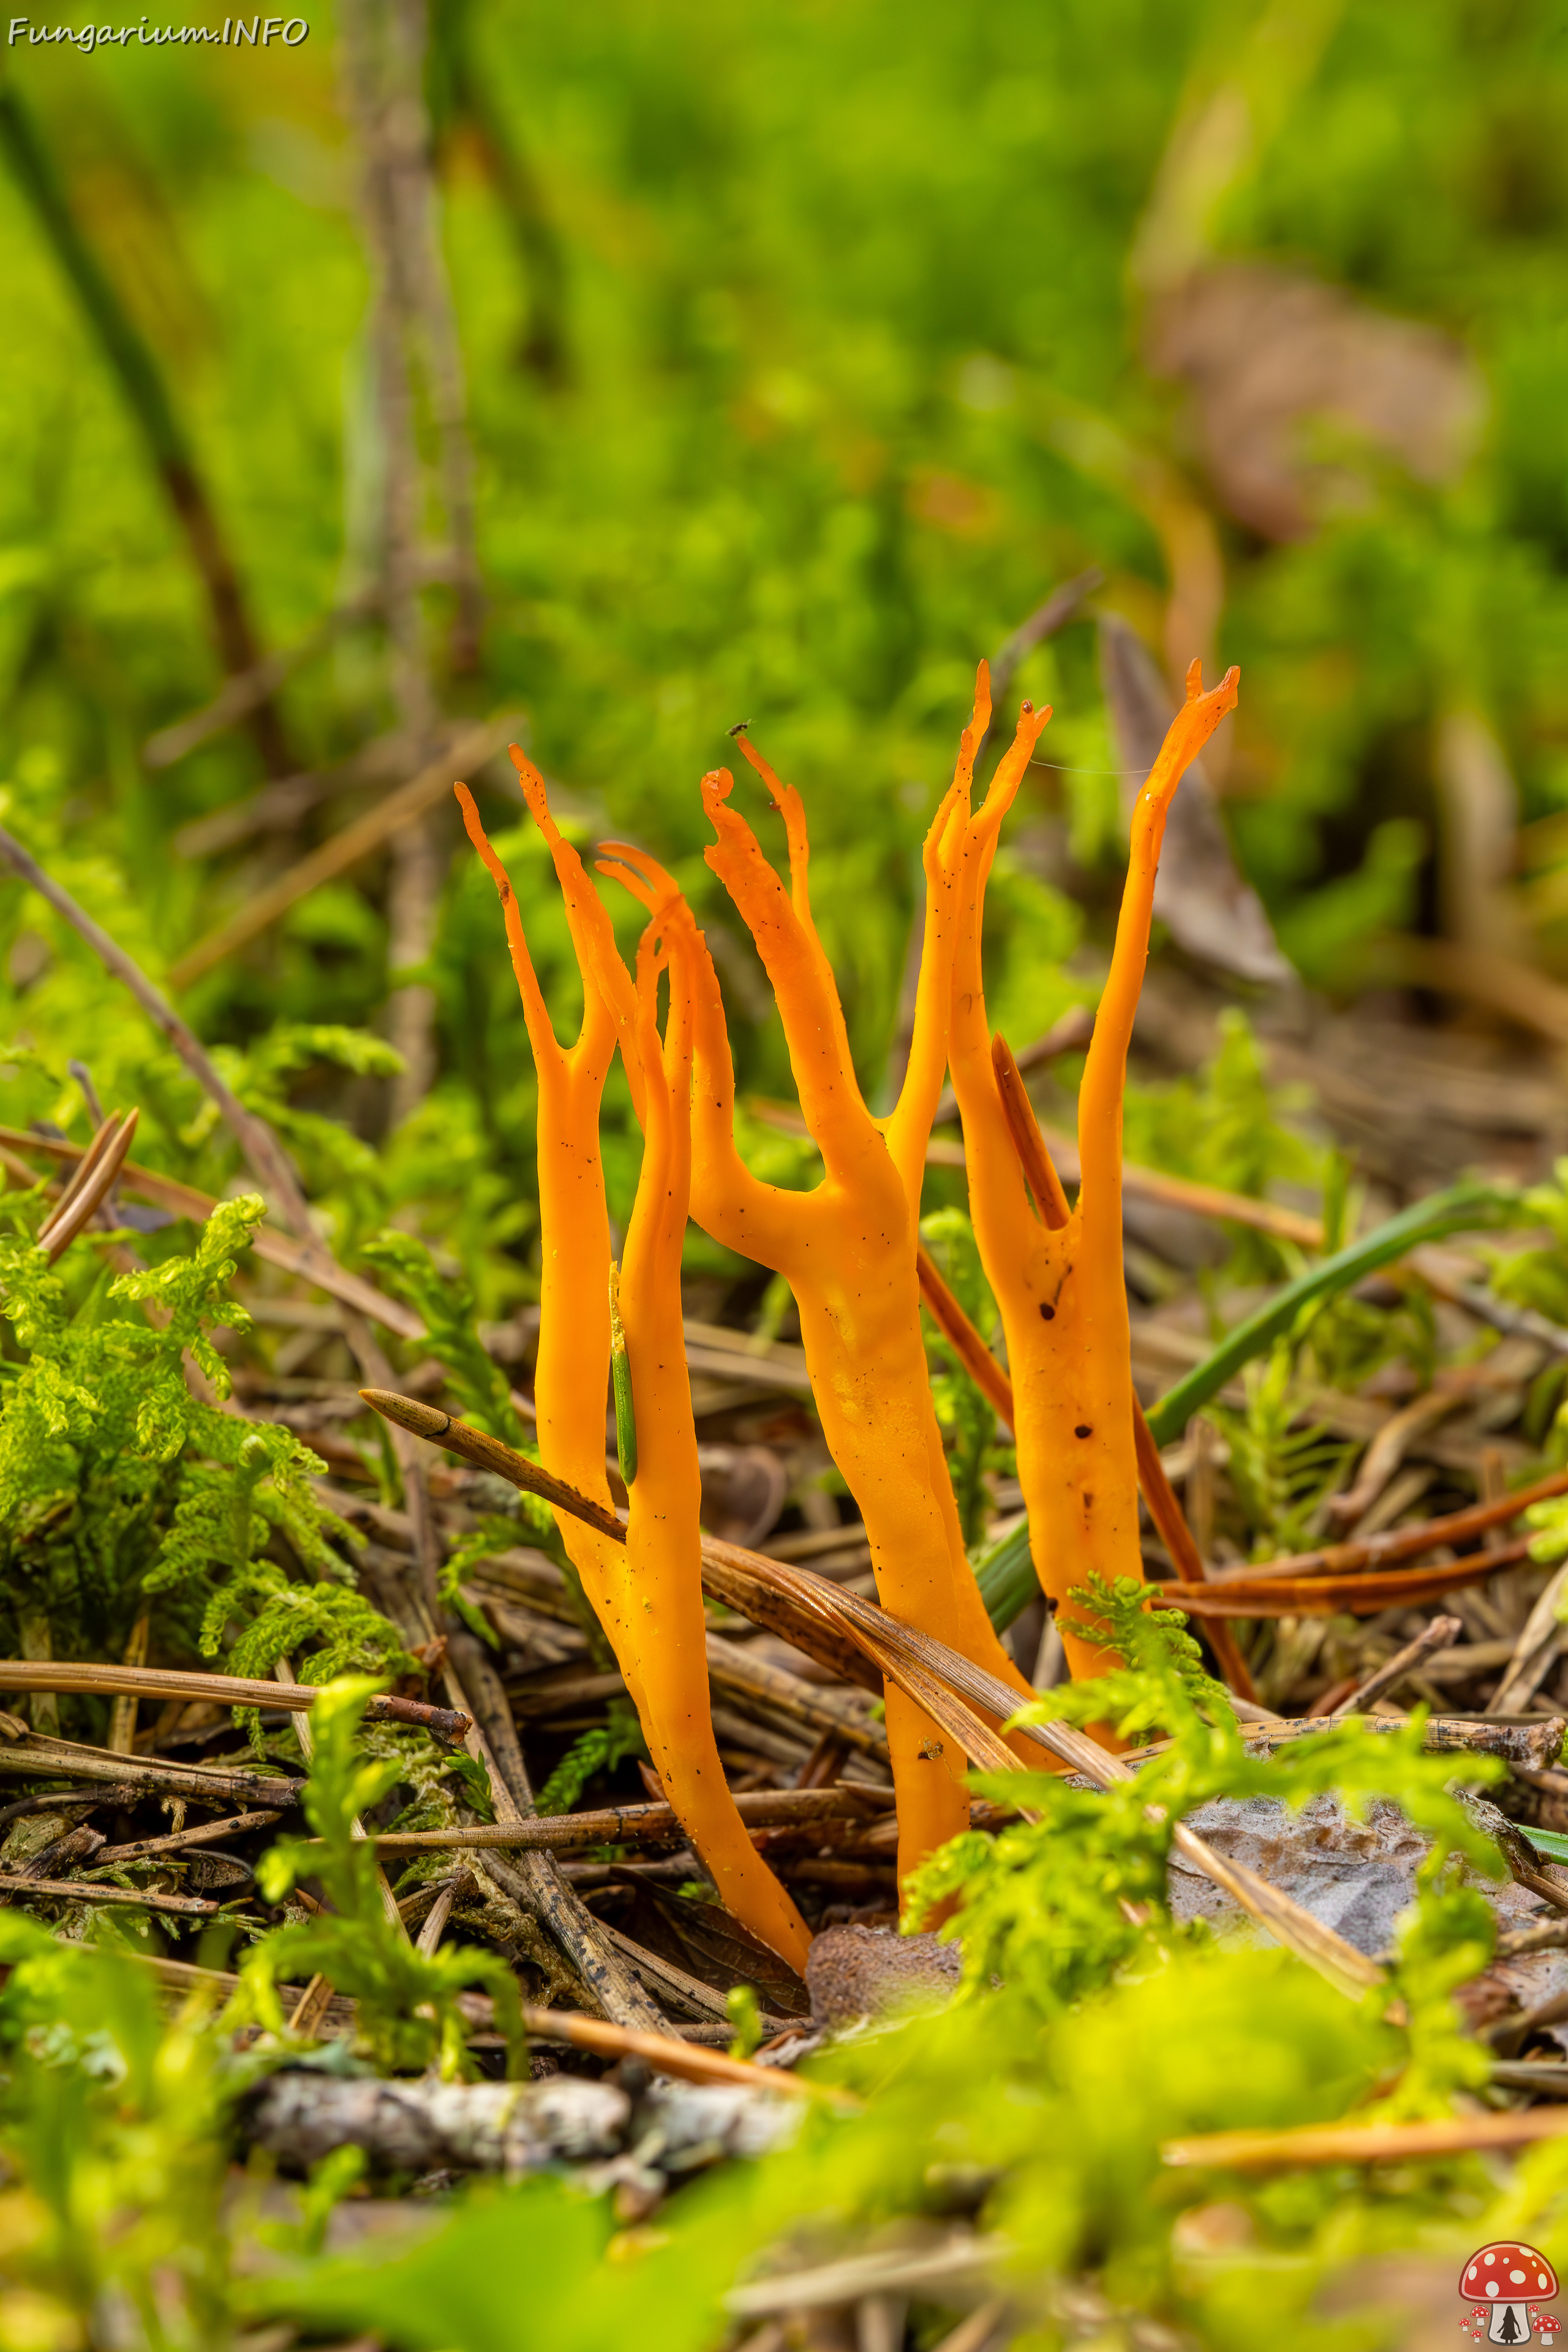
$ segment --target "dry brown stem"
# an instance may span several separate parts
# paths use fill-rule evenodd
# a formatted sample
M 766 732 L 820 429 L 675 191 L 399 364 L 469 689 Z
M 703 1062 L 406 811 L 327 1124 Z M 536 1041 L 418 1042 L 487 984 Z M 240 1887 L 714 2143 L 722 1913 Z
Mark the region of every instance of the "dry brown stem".
M 180 1696 L 223 1705 L 279 1707 L 292 1713 L 308 1714 L 321 1693 L 316 1687 L 199 1672 L 71 1663 L 0 1660 L 0 1691 L 48 1691 L 159 1697 Z M 447 1740 L 459 1740 L 468 1729 L 468 1716 L 402 1697 L 377 1696 L 366 1702 L 366 1718 L 419 1726 Z

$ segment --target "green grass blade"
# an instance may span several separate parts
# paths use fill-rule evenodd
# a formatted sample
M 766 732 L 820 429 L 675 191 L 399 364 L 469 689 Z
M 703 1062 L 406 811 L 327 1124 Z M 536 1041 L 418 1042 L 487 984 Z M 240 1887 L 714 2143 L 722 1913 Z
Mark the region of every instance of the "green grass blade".
M 1491 1186 L 1468 1181 L 1422 1200 L 1297 1278 L 1228 1333 L 1224 1341 L 1150 1410 L 1147 1420 L 1158 1444 L 1164 1446 L 1181 1436 L 1190 1417 L 1237 1371 L 1290 1329 L 1302 1310 L 1335 1296 L 1421 1244 L 1462 1229 L 1497 1221 L 1509 1198 Z

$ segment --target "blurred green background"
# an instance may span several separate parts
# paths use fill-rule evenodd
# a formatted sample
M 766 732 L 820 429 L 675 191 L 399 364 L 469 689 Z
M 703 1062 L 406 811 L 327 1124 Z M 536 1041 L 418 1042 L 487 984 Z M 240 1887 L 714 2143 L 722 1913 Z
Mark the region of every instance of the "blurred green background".
M 1096 615 L 1130 623 L 1174 690 L 1188 659 L 1242 665 L 1242 706 L 1210 769 L 1237 856 L 1302 978 L 1337 998 L 1413 980 L 1496 1004 L 1568 967 L 1568 14 L 1540 0 L 1277 0 L 1273 5 L 1000 0 L 983 11 L 886 0 L 672 0 L 551 10 L 478 0 L 361 0 L 287 49 L 15 42 L 0 55 L 0 763 L 6 824 L 172 991 L 244 1094 L 279 1120 L 346 1255 L 390 1217 L 463 1257 L 493 1313 L 528 1288 L 532 1074 L 493 898 L 447 803 L 301 896 L 239 948 L 186 973 L 192 948 L 482 719 L 511 715 L 580 836 L 629 835 L 670 861 L 712 929 L 743 1089 L 789 1091 L 762 970 L 708 869 L 697 783 L 739 719 L 807 798 L 816 901 L 868 1093 L 887 1083 L 926 821 L 949 772 L 974 670 L 1060 582 L 1097 566 L 1104 583 L 1012 682 L 1057 706 L 992 891 L 994 1017 L 1020 1046 L 1095 985 L 1125 837 Z M 13 1046 L 0 1116 L 89 1124 L 65 1063 L 86 1059 L 105 1098 L 142 1104 L 137 1156 L 221 1190 L 230 1163 L 191 1080 L 68 932 L 14 882 L 0 883 L 0 1017 Z M 502 760 L 476 777 L 563 1027 L 576 993 L 553 889 Z M 269 703 L 182 751 L 159 740 L 258 656 L 299 653 Z M 636 1152 L 617 1097 L 609 1114 L 612 1192 L 623 1202 Z M 759 1165 L 799 1181 L 808 1156 L 759 1128 Z M 400 1081 L 371 1037 L 416 1045 Z

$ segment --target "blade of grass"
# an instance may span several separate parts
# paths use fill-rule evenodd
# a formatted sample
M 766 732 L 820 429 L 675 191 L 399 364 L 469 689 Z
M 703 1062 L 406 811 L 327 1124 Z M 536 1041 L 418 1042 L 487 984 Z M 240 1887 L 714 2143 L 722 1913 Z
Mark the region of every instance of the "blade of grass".
M 1494 1223 L 1507 1198 L 1494 1185 L 1467 1182 L 1428 1196 L 1298 1277 L 1236 1327 L 1220 1345 L 1153 1406 L 1148 1415 L 1152 1433 L 1161 1445 L 1176 1442 L 1192 1416 L 1242 1368 L 1289 1330 L 1307 1307 L 1322 1303 L 1423 1244 L 1454 1232 Z

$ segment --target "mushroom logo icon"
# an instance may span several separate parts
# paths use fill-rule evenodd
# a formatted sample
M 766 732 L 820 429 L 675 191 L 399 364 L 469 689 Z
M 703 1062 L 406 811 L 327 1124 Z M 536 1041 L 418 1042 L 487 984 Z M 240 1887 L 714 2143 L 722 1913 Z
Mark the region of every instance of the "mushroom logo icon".
M 1549 2313 L 1540 2311 L 1536 2299 L 1555 2297 L 1559 2284 L 1551 2264 L 1536 2249 L 1521 2243 L 1496 2242 L 1479 2250 L 1467 2263 L 1458 2288 L 1468 2308 L 1459 2326 L 1470 2336 L 1495 2344 L 1525 2346 L 1535 2334 L 1550 2347 L 1559 2331 L 1559 2322 Z

